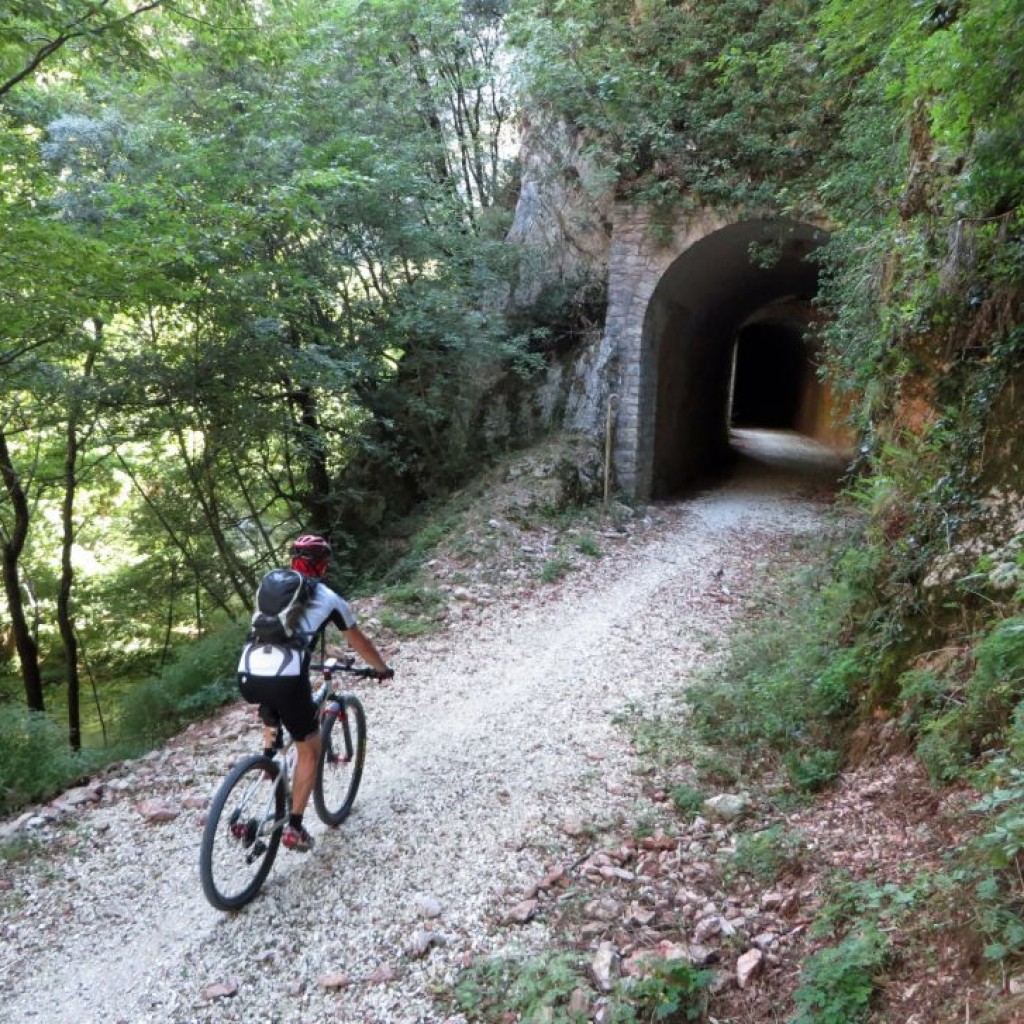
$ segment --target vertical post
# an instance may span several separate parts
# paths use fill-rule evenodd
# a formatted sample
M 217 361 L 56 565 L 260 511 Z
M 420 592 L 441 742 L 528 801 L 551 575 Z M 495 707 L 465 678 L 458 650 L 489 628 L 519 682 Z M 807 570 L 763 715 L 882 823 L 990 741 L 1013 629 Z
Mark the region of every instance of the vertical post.
M 619 396 L 613 393 L 609 396 L 606 421 L 605 447 L 604 484 L 604 506 L 608 505 L 610 499 L 611 477 L 612 449 L 615 410 L 618 408 Z

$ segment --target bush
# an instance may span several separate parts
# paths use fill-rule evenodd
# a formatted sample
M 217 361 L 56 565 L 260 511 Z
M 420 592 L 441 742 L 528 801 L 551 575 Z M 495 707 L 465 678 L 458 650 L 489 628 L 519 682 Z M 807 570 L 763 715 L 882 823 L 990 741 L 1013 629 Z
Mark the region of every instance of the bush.
M 218 707 L 238 698 L 236 671 L 242 639 L 240 631 L 230 627 L 206 636 L 184 648 L 175 662 L 165 667 L 162 673 L 139 684 L 122 698 L 118 722 L 120 739 L 129 746 L 142 748 L 171 736 L 190 722 L 209 714 Z
M 699 970 L 683 959 L 658 960 L 648 964 L 648 973 L 640 980 L 625 979 L 617 984 L 612 994 L 609 1007 L 611 1024 L 641 1024 L 648 1021 L 657 1021 L 666 1024 L 682 1024 L 704 1020 L 707 1007 L 707 990 L 713 976 L 710 972 Z
M 890 957 L 888 940 L 874 928 L 868 928 L 847 938 L 837 946 L 820 950 L 808 960 L 801 974 L 801 985 L 795 993 L 795 1001 L 798 1011 L 792 1024 L 858 1024 L 867 1020 L 877 978 L 882 972 Z
M 790 781 L 795 789 L 804 793 L 815 793 L 823 791 L 831 785 L 838 776 L 841 764 L 841 756 L 838 751 L 819 748 L 810 748 L 784 755 L 783 763 Z
M 88 773 L 91 763 L 89 756 L 71 750 L 64 730 L 44 714 L 4 705 L 0 710 L 0 810 L 8 812 L 31 802 L 50 798 Z
M 778 824 L 758 832 L 741 834 L 738 838 L 726 873 L 735 872 L 752 877 L 764 885 L 770 885 L 788 871 L 798 871 L 806 851 L 806 844 L 800 832 L 789 829 L 784 825 Z
M 904 724 L 917 735 L 917 753 L 933 781 L 948 782 L 962 777 L 973 762 L 995 750 L 1020 748 L 1024 713 L 1021 708 L 1024 697 L 1024 616 L 1002 620 L 978 641 L 973 649 L 974 669 L 966 683 L 943 679 L 924 671 L 907 672 L 901 679 L 901 698 L 904 704 Z
M 575 953 L 548 953 L 530 959 L 514 957 L 482 960 L 461 972 L 451 997 L 454 1004 L 473 1024 L 497 1024 L 513 1017 L 527 1024 L 585 1024 L 590 1018 L 589 1012 L 572 1008 L 571 997 L 575 990 L 592 991 L 585 968 Z M 611 1024 L 638 1024 L 658 1020 L 664 1024 L 682 1024 L 704 1020 L 707 1003 L 707 988 L 713 976 L 708 972 L 698 970 L 686 961 L 653 958 L 646 966 L 647 973 L 641 979 L 625 978 L 618 981 L 609 996 L 604 1018 Z
M 701 813 L 707 794 L 697 788 L 684 784 L 673 786 L 669 793 L 674 808 L 684 820 L 691 821 Z
M 573 954 L 552 954 L 533 959 L 497 958 L 482 960 L 462 972 L 455 986 L 453 996 L 455 1005 L 472 1022 L 497 1022 L 507 1019 L 507 1014 L 513 1013 L 522 1021 L 545 1021 L 551 1024 L 585 1024 L 586 1016 L 569 1009 L 569 1000 L 573 990 L 586 984 L 584 971 Z
M 116 746 L 76 753 L 69 746 L 65 729 L 45 715 L 9 705 L 0 706 L 0 813 L 7 813 L 32 802 L 48 799 L 84 779 L 104 764 L 151 748 L 190 723 L 237 697 L 236 669 L 241 640 L 240 631 L 231 628 L 209 635 L 183 649 L 178 659 L 159 674 L 135 686 L 122 696 L 116 720 L 118 733 Z
M 767 756 L 785 761 L 796 787 L 810 791 L 821 789 L 836 775 L 844 733 L 855 723 L 858 705 L 877 669 L 878 655 L 868 642 L 849 645 L 846 641 L 847 628 L 856 608 L 870 601 L 866 578 L 873 564 L 862 552 L 848 551 L 838 560 L 834 576 L 828 564 L 801 573 L 788 582 L 789 599 L 783 602 L 793 610 L 785 617 L 767 616 L 746 633 L 736 636 L 726 661 L 686 692 L 694 711 L 693 722 L 703 740 L 717 747 L 739 751 L 754 762 Z
M 431 632 L 445 616 L 447 608 L 445 594 L 439 590 L 422 587 L 411 583 L 387 589 L 383 595 L 385 603 L 378 614 L 382 626 L 402 637 L 415 637 Z
M 553 583 L 558 581 L 564 577 L 573 567 L 569 560 L 562 558 L 558 558 L 546 562 L 542 567 L 540 574 L 541 581 L 545 583 Z

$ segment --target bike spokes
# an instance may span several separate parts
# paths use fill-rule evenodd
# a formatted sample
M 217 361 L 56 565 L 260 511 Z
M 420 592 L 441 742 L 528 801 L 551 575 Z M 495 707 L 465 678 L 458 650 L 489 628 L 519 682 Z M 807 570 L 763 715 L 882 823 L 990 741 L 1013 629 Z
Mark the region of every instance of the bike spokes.
M 200 870 L 204 891 L 211 904 L 223 910 L 239 909 L 255 896 L 270 870 L 280 843 L 282 829 L 286 819 L 284 789 L 274 769 L 268 772 L 268 760 L 255 756 L 240 763 L 227 778 L 214 799 L 204 834 L 200 858 Z

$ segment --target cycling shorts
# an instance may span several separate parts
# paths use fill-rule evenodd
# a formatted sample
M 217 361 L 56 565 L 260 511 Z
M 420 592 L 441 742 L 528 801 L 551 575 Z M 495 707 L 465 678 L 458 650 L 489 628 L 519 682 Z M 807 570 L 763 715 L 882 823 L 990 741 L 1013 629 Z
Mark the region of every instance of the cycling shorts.
M 280 720 L 295 740 L 309 740 L 318 730 L 317 708 L 313 701 L 309 679 L 307 675 L 289 678 L 261 678 L 245 677 L 239 680 L 239 687 L 243 697 L 249 704 L 260 704 L 260 717 L 265 724 L 273 725 Z

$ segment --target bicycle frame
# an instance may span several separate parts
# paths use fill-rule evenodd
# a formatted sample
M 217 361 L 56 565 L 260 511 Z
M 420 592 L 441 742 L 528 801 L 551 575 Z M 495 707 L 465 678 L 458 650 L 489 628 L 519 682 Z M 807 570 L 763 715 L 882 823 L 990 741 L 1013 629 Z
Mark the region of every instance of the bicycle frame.
M 270 751 L 251 755 L 237 762 L 215 794 L 203 833 L 199 865 L 204 894 L 215 908 L 226 911 L 238 911 L 258 895 L 276 858 L 293 805 L 292 789 L 297 751 L 294 737 L 280 723 Z M 336 828 L 349 816 L 362 778 L 366 745 L 366 715 L 356 695 L 334 689 L 333 678 L 336 671 L 371 679 L 374 670 L 353 667 L 353 659 L 329 659 L 308 668 L 318 676 L 314 694 L 321 747 L 311 794 L 319 819 L 330 828 Z
M 252 839 L 253 844 L 257 839 L 267 839 L 286 824 L 291 806 L 291 794 L 286 760 L 282 759 L 273 787 L 262 799 L 264 806 L 262 811 L 254 816 L 259 823 Z M 253 781 L 248 786 L 232 815 L 231 826 L 244 816 L 244 812 L 252 801 L 259 787 L 257 782 Z M 284 814 L 279 817 L 275 816 L 276 794 L 283 788 L 284 796 Z

